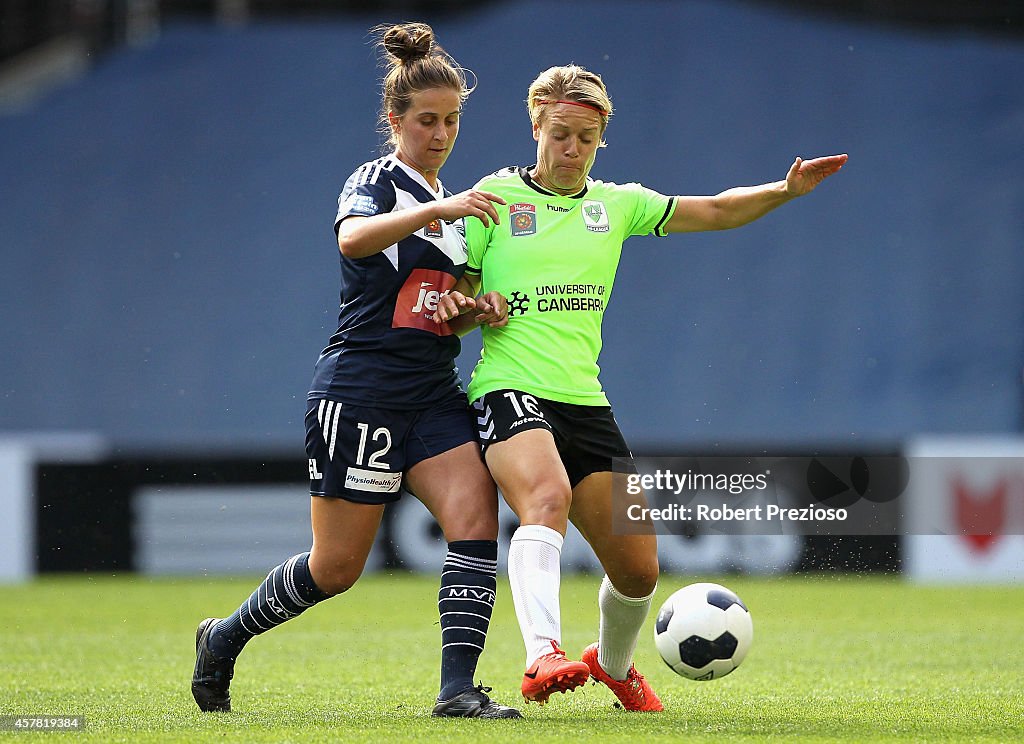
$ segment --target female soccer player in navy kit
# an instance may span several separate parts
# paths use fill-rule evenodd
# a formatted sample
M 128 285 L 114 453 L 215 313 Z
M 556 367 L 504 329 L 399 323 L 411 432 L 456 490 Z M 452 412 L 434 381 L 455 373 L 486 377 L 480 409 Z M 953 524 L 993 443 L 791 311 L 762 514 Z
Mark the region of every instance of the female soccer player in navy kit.
M 380 43 L 391 65 L 383 83 L 382 120 L 395 152 L 358 167 L 343 186 L 335 226 L 341 262 L 341 299 L 338 328 L 316 364 L 306 417 L 313 537 L 312 549 L 280 564 L 230 618 L 204 620 L 197 630 L 197 658 L 192 684 L 193 695 L 202 711 L 230 711 L 229 687 L 235 660 L 249 639 L 352 587 L 361 573 L 374 542 L 386 503 L 397 500 L 403 487 L 418 497 L 434 514 L 448 542 L 438 601 L 442 634 L 441 685 L 433 716 L 518 718 L 518 710 L 495 703 L 473 679 L 494 603 L 497 559 L 497 499 L 495 486 L 481 459 L 472 419 L 453 363 L 460 349 L 457 333 L 475 322 L 496 326 L 506 322 L 505 298 L 495 292 L 467 302 L 466 324 L 439 326 L 430 320 L 438 302 L 462 275 L 466 261 L 463 217 L 474 216 L 486 223 L 498 220 L 493 194 L 472 190 L 451 196 L 437 178 L 457 138 L 462 103 L 470 92 L 462 69 L 435 42 L 429 25 L 407 24 L 380 30 Z

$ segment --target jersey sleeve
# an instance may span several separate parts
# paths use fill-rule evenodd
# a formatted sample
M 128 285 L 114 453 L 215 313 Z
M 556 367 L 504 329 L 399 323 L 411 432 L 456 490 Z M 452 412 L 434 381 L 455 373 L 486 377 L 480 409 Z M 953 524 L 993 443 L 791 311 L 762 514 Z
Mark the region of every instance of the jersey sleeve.
M 467 261 L 465 273 L 478 278 L 482 271 L 484 255 L 492 240 L 496 227 L 492 220 L 486 228 L 480 219 L 475 217 L 466 217 L 464 221 L 467 252 Z M 505 189 L 503 179 L 517 171 L 513 166 L 496 172 L 476 182 L 473 188 L 495 193 L 509 200 L 509 196 Z M 495 208 L 503 221 L 508 220 L 508 207 L 495 203 Z
M 465 234 L 467 250 L 467 262 L 465 272 L 472 275 L 479 276 L 482 268 L 483 255 L 490 239 L 493 228 L 493 222 L 490 228 L 484 226 L 481 220 L 475 217 L 466 217 L 464 221 L 465 225 Z
M 654 234 L 661 237 L 666 235 L 665 226 L 674 213 L 677 203 L 676 197 L 664 195 L 635 183 L 624 184 L 623 189 L 627 189 L 634 198 L 634 210 L 629 224 L 628 235 L 643 235 Z
M 392 211 L 397 203 L 393 183 L 388 179 L 379 177 L 372 182 L 361 178 L 361 169 L 351 176 L 346 183 L 338 199 L 338 210 L 334 224 L 335 234 L 341 222 L 346 218 L 352 216 L 370 217 Z

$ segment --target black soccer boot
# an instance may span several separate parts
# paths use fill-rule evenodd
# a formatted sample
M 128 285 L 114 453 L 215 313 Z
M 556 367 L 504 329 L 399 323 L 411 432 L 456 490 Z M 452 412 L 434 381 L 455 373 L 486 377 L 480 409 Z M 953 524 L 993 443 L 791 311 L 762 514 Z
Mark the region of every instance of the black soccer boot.
M 501 705 L 492 701 L 486 693 L 490 692 L 492 688 L 479 685 L 456 695 L 447 701 L 437 701 L 431 713 L 432 717 L 457 717 L 498 718 L 515 719 L 522 718 L 520 711 L 514 708 Z
M 196 633 L 196 660 L 191 688 L 194 699 L 203 712 L 231 712 L 229 688 L 230 682 L 233 676 L 234 659 L 219 659 L 209 651 L 207 642 L 210 632 L 220 619 L 214 618 L 207 618 L 199 624 Z

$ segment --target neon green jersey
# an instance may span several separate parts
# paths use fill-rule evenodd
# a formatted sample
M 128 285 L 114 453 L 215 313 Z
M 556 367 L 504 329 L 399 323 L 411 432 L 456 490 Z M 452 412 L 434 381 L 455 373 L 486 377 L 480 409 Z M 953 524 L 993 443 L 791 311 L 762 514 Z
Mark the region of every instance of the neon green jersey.
M 468 254 L 466 274 L 482 276 L 482 292 L 499 291 L 509 300 L 509 323 L 503 328 L 482 327 L 483 351 L 468 388 L 470 401 L 498 389 L 517 389 L 551 400 L 580 405 L 609 405 L 598 378 L 602 319 L 610 296 L 624 240 L 633 235 L 664 234 L 664 226 L 675 210 L 675 200 L 634 183 L 621 185 L 588 179 L 583 192 L 573 196 L 559 196 L 537 185 L 525 168 L 509 167 L 481 180 L 475 187 L 504 197 L 506 206 L 496 205 L 502 224 L 485 228 L 477 218 L 465 219 Z

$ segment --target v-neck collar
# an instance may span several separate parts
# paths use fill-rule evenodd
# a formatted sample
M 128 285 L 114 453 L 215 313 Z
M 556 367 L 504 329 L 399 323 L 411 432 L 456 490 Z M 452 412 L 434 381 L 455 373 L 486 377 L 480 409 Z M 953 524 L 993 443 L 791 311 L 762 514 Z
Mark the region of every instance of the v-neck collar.
M 587 178 L 581 191 L 572 195 L 568 195 L 558 194 L 543 187 L 530 175 L 530 171 L 537 166 L 533 165 L 528 167 L 524 167 L 520 166 L 518 170 L 519 175 L 526 184 L 528 186 L 534 190 L 545 195 L 575 199 L 581 199 L 587 192 L 590 179 Z

